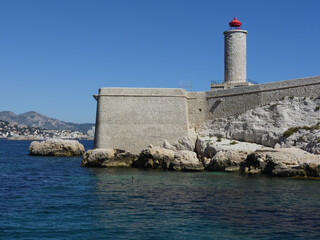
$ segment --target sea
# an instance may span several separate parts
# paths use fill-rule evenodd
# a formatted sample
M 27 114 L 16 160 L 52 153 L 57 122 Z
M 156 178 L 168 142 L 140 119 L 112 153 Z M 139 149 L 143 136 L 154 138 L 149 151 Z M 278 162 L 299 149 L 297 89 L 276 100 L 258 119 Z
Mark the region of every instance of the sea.
M 236 173 L 216 172 L 178 172 L 159 170 L 100 168 L 89 168 L 81 167 L 82 157 L 41 157 L 28 155 L 29 141 L 16 141 L 0 140 L 0 240 L 67 239 L 211 239 L 320 239 L 320 181 L 258 176 L 247 176 Z M 80 141 L 87 150 L 92 148 L 93 141 Z

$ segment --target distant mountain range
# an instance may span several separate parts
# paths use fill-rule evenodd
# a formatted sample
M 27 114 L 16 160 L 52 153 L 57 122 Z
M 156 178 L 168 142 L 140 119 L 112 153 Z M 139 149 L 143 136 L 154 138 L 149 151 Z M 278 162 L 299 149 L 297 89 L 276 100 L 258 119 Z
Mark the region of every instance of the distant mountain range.
M 0 113 L 0 120 L 6 121 L 12 124 L 17 124 L 29 127 L 37 127 L 52 130 L 70 130 L 84 132 L 88 132 L 86 131 L 93 129 L 91 128 L 95 126 L 95 124 L 91 123 L 77 124 L 79 123 L 73 123 L 61 121 L 57 119 L 51 118 L 42 114 L 32 111 L 21 114 L 16 114 L 12 112 L 8 111 L 3 111 L 1 112 Z

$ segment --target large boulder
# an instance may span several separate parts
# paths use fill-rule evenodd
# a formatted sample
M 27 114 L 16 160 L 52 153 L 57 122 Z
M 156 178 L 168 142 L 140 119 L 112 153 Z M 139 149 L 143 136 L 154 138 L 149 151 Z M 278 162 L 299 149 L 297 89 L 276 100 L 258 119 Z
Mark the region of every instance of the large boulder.
M 249 155 L 246 160 L 241 163 L 240 168 L 241 172 L 248 174 L 266 174 L 275 176 L 288 177 L 300 176 L 307 177 L 320 177 L 320 156 L 311 154 L 307 152 L 297 148 L 280 148 L 276 149 L 268 148 L 260 149 Z
M 195 152 L 185 150 L 181 151 L 175 151 L 171 149 L 167 149 L 158 147 L 150 147 L 142 151 L 137 160 L 133 162 L 132 167 L 142 168 L 165 169 L 180 171 L 196 171 L 205 170 L 202 164 L 197 157 Z
M 211 159 L 204 158 L 203 160 L 203 164 L 206 170 L 213 171 L 229 171 L 227 172 L 239 171 L 240 165 L 247 157 L 250 152 L 246 151 L 228 150 L 222 150 L 218 152 L 217 152 L 213 158 Z
M 218 138 L 211 135 L 207 136 L 203 135 L 200 135 L 197 140 L 196 145 L 196 151 L 199 157 L 202 158 L 207 158 L 211 159 L 220 151 L 231 151 L 248 152 L 252 152 L 264 146 L 258 144 L 238 141 L 222 138 Z
M 239 171 L 240 163 L 246 159 L 247 155 L 251 153 L 260 148 L 264 146 L 256 144 L 238 141 L 223 138 L 219 138 L 212 136 L 206 136 L 202 135 L 198 137 L 196 144 L 196 150 L 206 170 L 215 171 Z
M 165 169 L 169 169 L 169 167 L 170 163 L 174 161 L 175 151 L 174 151 L 170 149 L 166 149 L 158 147 L 154 147 L 150 146 L 148 149 L 144 149 L 140 154 L 138 160 L 134 161 L 132 165 L 133 167 L 142 168 Z
M 75 140 L 68 140 L 52 139 L 48 139 L 50 140 L 40 141 L 32 141 L 29 147 L 29 151 L 30 155 L 52 156 L 77 156 L 82 155 L 85 151 L 84 146 L 77 141 Z
M 136 160 L 138 156 L 129 152 L 126 152 L 122 150 L 114 149 L 93 149 L 95 150 L 90 150 L 86 152 L 83 156 L 83 159 L 81 165 L 85 167 L 131 167 L 132 164 L 134 160 Z
M 169 168 L 170 170 L 181 171 L 200 171 L 204 170 L 204 167 L 197 157 L 197 154 L 194 152 L 184 150 L 182 151 L 176 152 L 174 157 L 174 161 L 170 164 Z

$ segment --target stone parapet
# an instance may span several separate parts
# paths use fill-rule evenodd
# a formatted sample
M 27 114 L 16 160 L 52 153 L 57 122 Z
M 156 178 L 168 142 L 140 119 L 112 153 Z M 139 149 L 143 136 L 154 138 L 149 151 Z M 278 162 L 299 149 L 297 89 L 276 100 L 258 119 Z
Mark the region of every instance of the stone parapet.
M 234 83 L 226 82 L 228 83 L 224 83 L 210 84 L 210 87 L 212 91 L 213 91 L 225 89 L 241 87 L 255 85 L 249 82 L 244 82 Z

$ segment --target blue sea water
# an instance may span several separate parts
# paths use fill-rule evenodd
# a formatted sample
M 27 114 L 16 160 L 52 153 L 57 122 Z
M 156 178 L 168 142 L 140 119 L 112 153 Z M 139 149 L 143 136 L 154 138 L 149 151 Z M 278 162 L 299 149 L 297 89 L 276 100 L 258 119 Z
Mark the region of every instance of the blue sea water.
M 250 177 L 235 173 L 213 172 L 179 172 L 133 169 L 97 169 L 80 167 L 82 157 L 37 157 L 28 155 L 29 141 L 12 141 L 0 140 L 0 239 L 153 239 L 320 239 L 320 181 L 284 179 L 259 176 Z M 82 141 L 87 150 L 92 147 L 92 141 Z M 136 181 L 131 181 L 132 175 Z

